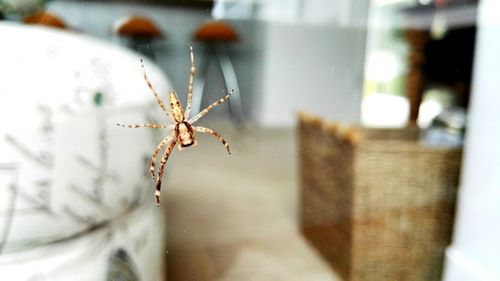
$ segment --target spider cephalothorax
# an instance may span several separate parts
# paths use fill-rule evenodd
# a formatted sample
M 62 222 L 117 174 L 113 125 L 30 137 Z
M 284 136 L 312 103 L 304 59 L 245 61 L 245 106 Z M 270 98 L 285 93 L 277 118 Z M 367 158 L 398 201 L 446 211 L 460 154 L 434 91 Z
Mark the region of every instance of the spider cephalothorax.
M 191 44 L 190 51 L 191 64 L 188 88 L 186 112 L 183 108 L 174 90 L 169 93 L 170 113 L 166 110 L 168 109 L 157 93 L 146 75 L 143 63 L 144 77 L 145 81 L 155 97 L 157 102 L 167 116 L 173 123 L 172 125 L 150 124 L 141 124 L 123 125 L 119 124 L 117 126 L 133 128 L 165 128 L 172 129 L 171 135 L 165 137 L 155 149 L 152 156 L 150 170 L 151 175 L 155 180 L 155 171 L 156 159 L 160 151 L 169 143 L 160 161 L 160 165 L 158 169 L 158 176 L 156 179 L 156 190 L 155 194 L 157 205 L 159 205 L 160 197 L 161 183 L 165 165 L 172 151 L 177 143 L 179 150 L 183 150 L 184 148 L 197 145 L 195 137 L 195 132 L 200 132 L 209 134 L 217 138 L 226 148 L 229 154 L 231 154 L 228 144 L 220 134 L 209 128 L 195 126 L 191 125 L 208 113 L 211 109 L 227 100 L 231 96 L 229 94 L 210 105 L 193 117 L 189 118 L 192 102 L 193 85 L 195 72 L 194 57 Z

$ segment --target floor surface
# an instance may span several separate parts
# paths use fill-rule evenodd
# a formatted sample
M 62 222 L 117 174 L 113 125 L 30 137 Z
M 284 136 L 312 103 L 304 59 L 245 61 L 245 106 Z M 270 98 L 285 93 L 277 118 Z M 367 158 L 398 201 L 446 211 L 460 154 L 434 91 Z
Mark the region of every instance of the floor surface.
M 298 229 L 298 179 L 297 154 L 295 140 L 295 131 L 291 129 L 248 129 L 239 133 L 229 125 L 218 122 L 211 122 L 205 126 L 218 130 L 229 141 L 233 154 L 228 156 L 223 146 L 214 138 L 206 135 L 198 135 L 198 146 L 181 151 L 175 150 L 167 165 L 162 197 L 167 214 L 167 250 L 165 254 L 169 281 L 184 280 L 239 280 L 244 281 L 257 280 L 262 281 L 299 280 L 330 281 L 339 280 L 324 262 L 302 237 Z

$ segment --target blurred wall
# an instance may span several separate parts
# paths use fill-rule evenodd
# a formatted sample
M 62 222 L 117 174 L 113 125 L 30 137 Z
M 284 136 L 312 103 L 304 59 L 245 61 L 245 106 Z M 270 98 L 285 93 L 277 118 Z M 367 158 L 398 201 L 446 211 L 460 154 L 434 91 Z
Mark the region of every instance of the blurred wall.
M 278 23 L 270 23 L 267 27 L 265 43 L 265 56 L 263 62 L 263 94 L 258 121 L 264 124 L 284 126 L 295 124 L 294 113 L 301 111 L 305 111 L 319 115 L 329 119 L 347 122 L 358 122 L 360 115 L 360 108 L 363 80 L 365 30 L 353 27 L 296 25 L 286 25 Z
M 303 110 L 320 115 L 330 119 L 351 122 L 359 122 L 363 81 L 366 35 L 369 1 L 327 0 L 316 0 L 306 1 L 292 0 L 262 1 L 216 1 L 213 13 L 215 17 L 228 20 L 240 34 L 241 41 L 227 48 L 237 71 L 246 120 L 266 126 L 291 126 L 295 124 L 295 112 Z M 191 35 L 200 24 L 211 18 L 212 11 L 177 7 L 151 6 L 124 4 L 63 1 L 50 1 L 48 9 L 62 17 L 69 25 L 92 35 L 117 42 L 112 36 L 112 26 L 117 19 L 130 15 L 146 15 L 156 22 L 167 35 L 167 40 L 153 45 L 157 55 L 157 62 L 166 73 L 182 99 L 187 91 L 187 84 L 189 72 L 189 61 L 187 43 L 191 41 Z M 224 86 L 220 71 L 213 64 L 210 69 L 203 104 L 205 105 L 221 96 Z M 195 44 L 196 64 L 200 63 L 206 54 L 203 47 Z M 228 110 L 225 104 L 209 116 L 216 116 L 218 111 Z
M 257 78 L 261 92 L 256 99 L 256 108 L 252 110 L 254 118 L 261 124 L 269 126 L 291 126 L 295 124 L 295 112 L 306 111 L 317 114 L 329 119 L 347 122 L 359 122 L 362 91 L 369 1 L 327 0 L 302 1 L 298 0 L 283 0 L 277 1 L 258 0 L 254 1 L 216 1 L 214 16 L 235 21 L 243 19 L 253 19 L 257 22 L 256 29 L 262 40 L 255 45 L 261 51 L 262 59 L 256 62 L 256 68 L 261 76 Z
M 176 91 L 183 94 L 179 96 L 183 98 L 187 90 L 189 71 L 189 55 L 188 42 L 191 42 L 191 34 L 200 24 L 211 18 L 209 11 L 205 10 L 177 7 L 149 6 L 143 5 L 96 2 L 62 1 L 50 1 L 48 5 L 48 10 L 63 18 L 70 26 L 90 35 L 119 44 L 120 42 L 117 37 L 113 35 L 113 25 L 118 19 L 133 15 L 146 16 L 155 22 L 165 34 L 166 40 L 158 41 L 151 46 L 157 55 L 157 62 L 170 78 Z
M 453 242 L 447 250 L 444 281 L 500 280 L 500 184 L 500 122 L 500 96 L 498 92 L 498 77 L 500 77 L 500 21 L 498 14 L 500 3 L 496 0 L 482 0 L 479 5 L 478 22 L 471 102 L 466 140 L 462 174 Z

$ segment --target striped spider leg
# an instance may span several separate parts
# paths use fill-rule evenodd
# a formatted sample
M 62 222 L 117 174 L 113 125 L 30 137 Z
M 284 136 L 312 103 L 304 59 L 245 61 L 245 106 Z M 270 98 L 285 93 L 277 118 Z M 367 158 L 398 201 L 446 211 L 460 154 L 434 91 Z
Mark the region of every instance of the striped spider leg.
M 144 80 L 152 92 L 157 102 L 166 115 L 174 123 L 171 125 L 149 124 L 140 124 L 124 125 L 118 124 L 118 126 L 132 128 L 161 128 L 172 129 L 172 133 L 160 142 L 153 152 L 151 160 L 150 173 L 155 180 L 155 167 L 158 155 L 163 148 L 167 146 L 161 158 L 156 179 L 156 187 L 155 196 L 158 207 L 160 203 L 160 194 L 163 174 L 166 163 L 171 153 L 177 144 L 180 151 L 187 147 L 198 145 L 195 136 L 195 132 L 206 133 L 218 139 L 225 147 L 229 154 L 231 154 L 229 145 L 219 133 L 209 128 L 192 126 L 193 124 L 215 107 L 224 102 L 228 99 L 234 90 L 229 94 L 210 105 L 191 118 L 189 118 L 192 106 L 192 101 L 193 85 L 195 74 L 195 66 L 192 46 L 190 43 L 190 57 L 191 63 L 189 80 L 187 98 L 186 110 L 185 112 L 175 92 L 170 90 L 169 95 L 170 112 L 168 112 L 165 104 L 155 90 L 147 76 L 141 59 L 141 64 L 144 71 Z

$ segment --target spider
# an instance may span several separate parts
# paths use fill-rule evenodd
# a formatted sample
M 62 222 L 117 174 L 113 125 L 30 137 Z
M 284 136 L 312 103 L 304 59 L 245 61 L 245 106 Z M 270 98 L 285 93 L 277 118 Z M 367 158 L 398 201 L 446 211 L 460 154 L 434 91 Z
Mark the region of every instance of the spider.
M 189 47 L 191 64 L 187 96 L 187 101 L 186 110 L 184 111 L 175 91 L 169 91 L 170 113 L 167 111 L 167 107 L 158 94 L 147 76 L 142 59 L 141 64 L 144 75 L 144 79 L 154 96 L 157 102 L 165 114 L 174 123 L 170 125 L 154 124 L 134 124 L 128 125 L 116 124 L 121 127 L 136 128 L 149 128 L 172 129 L 172 133 L 164 138 L 158 145 L 153 152 L 151 160 L 150 173 L 155 181 L 155 167 L 158 153 L 169 143 L 161 159 L 156 179 L 156 189 L 155 194 L 157 206 L 160 206 L 160 193 L 164 168 L 167 161 L 176 144 L 177 144 L 180 151 L 188 147 L 197 145 L 197 141 L 195 137 L 195 132 L 206 133 L 218 139 L 225 147 L 228 153 L 231 154 L 229 146 L 223 137 L 217 132 L 209 128 L 193 126 L 193 124 L 215 107 L 224 102 L 230 97 L 234 90 L 222 98 L 211 104 L 194 116 L 190 118 L 189 117 L 191 111 L 192 103 L 193 84 L 195 75 L 195 71 L 194 58 L 192 44 Z

